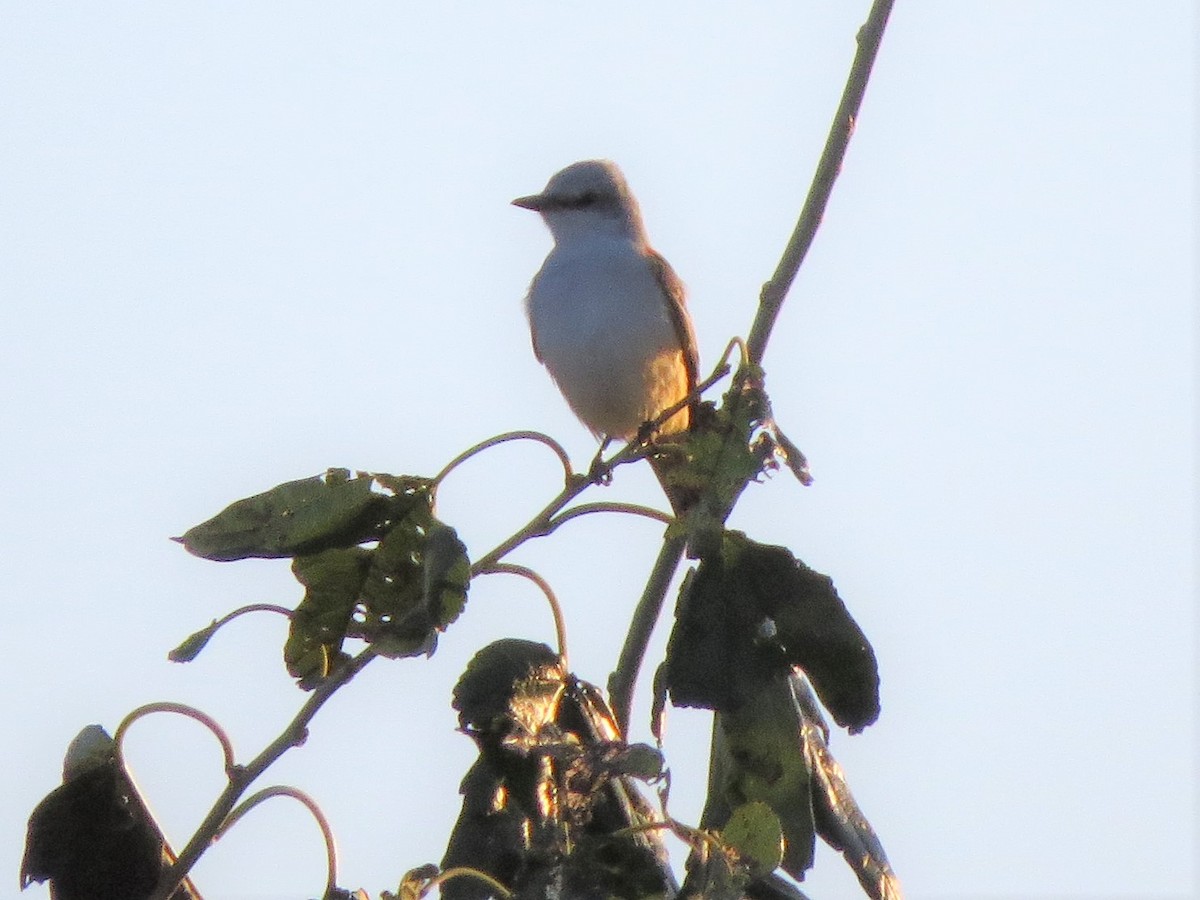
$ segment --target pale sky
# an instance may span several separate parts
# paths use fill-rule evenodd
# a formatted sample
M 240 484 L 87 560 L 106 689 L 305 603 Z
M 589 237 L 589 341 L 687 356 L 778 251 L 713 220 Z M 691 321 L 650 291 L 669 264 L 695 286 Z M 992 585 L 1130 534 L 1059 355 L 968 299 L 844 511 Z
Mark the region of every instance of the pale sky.
M 862 3 L 429 5 L 370 2 L 52 4 L 9 0 L 0 32 L 0 398 L 0 558 L 7 679 L 0 807 L 0 898 L 14 896 L 27 814 L 58 781 L 63 750 L 76 731 L 157 699 L 194 703 L 226 724 L 242 759 L 255 755 L 304 702 L 281 666 L 282 619 L 241 619 L 186 667 L 164 657 L 182 637 L 248 601 L 298 602 L 286 562 L 204 563 L 167 540 L 238 498 L 332 466 L 431 475 L 463 448 L 499 431 L 536 427 L 561 439 L 582 469 L 595 448 L 532 356 L 520 300 L 550 241 L 536 217 L 507 204 L 577 158 L 614 158 L 640 198 L 651 237 L 687 282 L 706 369 L 733 334 L 744 334 L 800 207 L 869 5 Z M 1197 894 L 1196 561 L 1196 16 L 1189 2 L 898 2 L 826 222 L 780 318 L 765 360 L 776 416 L 812 461 L 813 487 L 782 476 L 748 490 L 730 523 L 829 574 L 880 658 L 883 715 L 861 735 L 835 734 L 831 746 L 911 898 L 1186 898 Z M 467 611 L 430 660 L 377 661 L 316 717 L 310 739 L 265 776 L 314 794 L 339 834 L 343 887 L 393 891 L 404 870 L 441 857 L 473 746 L 455 731 L 449 690 L 476 648 L 505 635 L 551 641 L 551 620 L 530 586 L 495 576 L 474 583 Z M 603 685 L 662 531 L 646 520 L 590 516 L 513 555 L 550 579 L 565 606 L 576 674 Z M 294 804 L 276 800 L 211 849 L 193 875 L 209 900 L 318 896 L 324 863 L 316 830 Z M 556 491 L 554 459 L 535 447 L 503 447 L 464 469 L 443 488 L 441 512 L 477 557 L 521 524 Z M 219 756 L 196 727 L 169 720 L 135 728 L 132 762 L 171 838 L 181 845 L 220 788 Z M 698 819 L 707 760 L 708 716 L 675 710 L 666 735 L 676 817 Z M 803 888 L 815 900 L 862 897 L 841 857 L 825 850 Z M 663 502 L 649 473 L 628 467 L 592 498 Z M 643 688 L 633 738 L 648 739 Z

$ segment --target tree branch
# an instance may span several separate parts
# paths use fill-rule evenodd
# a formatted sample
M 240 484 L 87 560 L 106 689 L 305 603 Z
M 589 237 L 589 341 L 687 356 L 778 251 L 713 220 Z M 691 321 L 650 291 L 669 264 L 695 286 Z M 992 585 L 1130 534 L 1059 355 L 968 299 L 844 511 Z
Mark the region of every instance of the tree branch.
M 189 841 L 180 851 L 174 864 L 163 875 L 150 900 L 167 900 L 186 876 L 192 867 L 221 829 L 227 817 L 247 788 L 288 749 L 303 743 L 307 733 L 307 725 L 333 693 L 350 681 L 376 654 L 370 646 L 349 660 L 316 688 L 297 714 L 281 733 L 254 759 L 244 767 L 233 767 L 230 771 L 227 785 Z
M 796 226 L 772 278 L 762 288 L 759 305 L 747 343 L 748 363 L 760 365 L 771 332 L 786 295 L 815 237 L 848 147 L 873 65 L 894 0 L 875 0 L 866 21 L 857 35 L 858 48 L 828 137 Z M 668 533 L 634 614 L 618 664 L 609 681 L 610 702 L 623 732 L 627 734 L 632 704 L 632 693 L 651 634 L 660 614 L 670 581 L 686 547 L 687 537 Z M 727 402 L 740 403 L 740 392 L 730 390 Z M 726 518 L 731 509 L 722 512 Z
M 761 363 L 772 328 L 789 290 L 818 230 L 856 125 L 859 111 L 894 0 L 875 0 L 867 20 L 857 34 L 858 48 L 824 148 L 798 221 L 774 274 L 762 288 L 759 307 L 747 342 L 750 361 L 755 364 Z

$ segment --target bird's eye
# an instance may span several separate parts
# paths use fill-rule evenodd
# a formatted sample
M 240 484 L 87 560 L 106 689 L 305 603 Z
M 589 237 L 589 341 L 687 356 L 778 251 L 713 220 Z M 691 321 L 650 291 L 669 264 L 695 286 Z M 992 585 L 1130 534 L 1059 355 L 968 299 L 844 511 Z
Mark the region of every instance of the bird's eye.
M 587 207 L 595 204 L 599 198 L 599 194 L 595 191 L 590 190 L 580 194 L 575 203 L 576 207 Z

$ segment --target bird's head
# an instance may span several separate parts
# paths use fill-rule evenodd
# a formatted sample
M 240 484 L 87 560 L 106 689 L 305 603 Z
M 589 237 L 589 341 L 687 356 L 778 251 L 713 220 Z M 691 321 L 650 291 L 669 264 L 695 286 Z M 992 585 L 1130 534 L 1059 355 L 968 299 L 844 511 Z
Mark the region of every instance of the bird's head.
M 570 240 L 577 235 L 593 236 L 600 233 L 643 240 L 643 227 L 639 208 L 619 167 L 609 160 L 586 160 L 572 164 L 552 176 L 541 193 L 518 198 L 512 201 L 514 205 L 535 211 L 541 215 L 558 243 Z

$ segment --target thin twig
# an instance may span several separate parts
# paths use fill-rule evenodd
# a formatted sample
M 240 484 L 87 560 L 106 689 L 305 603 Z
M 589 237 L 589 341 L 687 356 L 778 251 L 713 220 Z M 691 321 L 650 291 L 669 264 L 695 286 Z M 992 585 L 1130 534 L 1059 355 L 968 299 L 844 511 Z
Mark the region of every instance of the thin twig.
M 863 98 L 894 0 L 875 0 L 867 19 L 857 35 L 857 51 L 843 93 L 799 219 L 773 276 L 762 288 L 759 307 L 747 342 L 750 362 L 760 364 L 772 329 L 786 296 L 818 230 L 854 130 Z
M 616 668 L 609 678 L 608 690 L 614 715 L 623 735 L 628 738 L 631 719 L 633 690 L 650 637 L 657 622 L 669 585 L 686 547 L 688 538 L 687 534 L 668 531 L 632 618 Z
M 567 644 L 567 634 L 563 612 L 555 594 L 548 581 L 533 569 L 513 563 L 497 562 L 487 569 L 478 573 L 482 575 L 489 574 L 513 574 L 530 580 L 543 591 L 551 610 L 555 628 L 558 653 L 564 669 L 569 671 Z
M 459 454 L 446 464 L 434 478 L 432 484 L 435 491 L 444 479 L 458 466 L 483 451 L 503 443 L 519 440 L 526 440 L 541 443 L 550 448 L 558 458 L 564 470 L 564 480 L 569 483 L 572 477 L 572 466 L 568 455 L 562 445 L 545 433 L 529 430 L 509 432 L 494 436 L 478 443 Z
M 247 787 L 255 780 L 288 749 L 302 744 L 307 734 L 307 725 L 319 710 L 338 689 L 347 683 L 377 655 L 372 647 L 368 647 L 336 670 L 318 686 L 290 723 L 257 757 L 244 767 L 234 767 L 230 773 L 227 785 L 184 848 L 179 853 L 176 862 L 163 874 L 151 900 L 167 900 L 208 846 Z
M 574 506 L 551 518 L 547 526 L 548 530 L 552 531 L 571 520 L 585 515 L 599 513 L 620 513 L 645 517 L 666 524 L 672 523 L 676 519 L 671 514 L 640 504 L 612 501 L 599 501 Z
M 296 800 L 306 807 L 316 822 L 321 832 L 325 844 L 327 859 L 327 871 L 326 886 L 322 897 L 331 897 L 337 886 L 337 857 L 336 844 L 330 823 L 314 799 L 306 793 L 296 788 L 282 785 L 277 785 L 260 790 L 237 806 L 227 817 L 213 837 L 214 842 L 221 838 L 243 817 L 252 809 L 271 797 L 280 796 L 287 796 Z
M 487 886 L 503 900 L 510 900 L 514 895 L 504 885 L 488 874 L 473 868 L 460 866 L 449 869 L 439 873 L 430 880 L 418 895 L 424 897 L 435 887 L 455 878 L 468 877 L 480 881 Z

